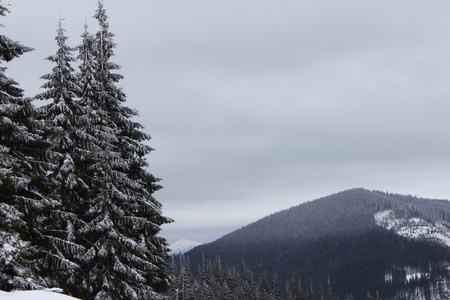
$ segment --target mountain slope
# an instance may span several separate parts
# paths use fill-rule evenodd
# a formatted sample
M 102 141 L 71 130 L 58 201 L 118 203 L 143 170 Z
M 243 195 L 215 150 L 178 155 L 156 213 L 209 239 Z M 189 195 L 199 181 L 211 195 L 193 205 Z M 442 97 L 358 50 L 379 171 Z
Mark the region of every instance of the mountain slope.
M 407 218 L 408 217 L 396 218 L 394 210 L 388 210 L 376 213 L 374 217 L 376 224 L 389 230 L 393 230 L 396 234 L 413 239 L 418 239 L 438 242 L 450 247 L 450 238 L 449 223 L 442 220 L 430 221 L 417 217 Z
M 188 254 L 194 267 L 199 263 L 203 254 L 210 259 L 220 255 L 223 265 L 238 266 L 242 259 L 257 272 L 277 273 L 281 283 L 293 275 L 323 283 L 328 275 L 332 278 L 338 294 L 344 296 L 351 292 L 359 298 L 364 298 L 368 290 L 373 293 L 377 290 L 387 296 L 392 296 L 405 287 L 407 273 L 411 277 L 411 269 L 424 274 L 424 277 L 448 275 L 447 265 L 450 257 L 450 247 L 437 237 L 448 238 L 450 215 L 450 202 L 442 200 L 430 200 L 407 196 L 368 191 L 363 189 L 353 189 L 316 200 L 273 214 L 227 235 L 214 242 L 194 248 Z M 412 232 L 408 219 L 422 226 L 422 232 L 426 232 L 426 227 L 435 234 L 421 235 L 405 235 Z M 385 224 L 401 224 L 394 229 Z M 436 228 L 440 228 L 441 232 L 437 235 Z M 382 219 L 386 214 L 389 218 Z M 399 234 L 403 232 L 405 236 Z

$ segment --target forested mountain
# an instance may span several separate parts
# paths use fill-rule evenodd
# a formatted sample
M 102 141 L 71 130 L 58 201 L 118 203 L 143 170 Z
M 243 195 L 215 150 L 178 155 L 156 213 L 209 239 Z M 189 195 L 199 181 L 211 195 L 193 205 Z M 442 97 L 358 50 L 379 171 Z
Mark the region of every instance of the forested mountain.
M 383 298 L 405 299 L 405 293 L 410 294 L 414 292 L 427 295 L 448 293 L 450 253 L 450 244 L 445 244 L 450 237 L 450 202 L 445 200 L 432 200 L 361 189 L 352 189 L 313 201 L 273 214 L 246 226 L 211 243 L 199 246 L 187 253 L 194 270 L 204 259 L 213 261 L 220 256 L 222 266 L 237 267 L 244 261 L 257 275 L 265 272 L 277 275 L 281 285 L 295 276 L 305 280 L 311 279 L 316 285 L 325 284 L 328 276 L 332 279 L 335 292 L 342 298 L 351 293 L 358 299 L 363 299 L 369 290 L 373 296 L 377 290 Z M 417 232 L 430 232 L 423 236 Z

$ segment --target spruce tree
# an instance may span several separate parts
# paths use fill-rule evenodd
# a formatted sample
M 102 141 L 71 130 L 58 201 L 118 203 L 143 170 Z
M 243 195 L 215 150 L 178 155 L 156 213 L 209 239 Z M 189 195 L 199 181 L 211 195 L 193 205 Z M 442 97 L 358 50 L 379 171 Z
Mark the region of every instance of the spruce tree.
M 317 297 L 316 291 L 313 285 L 313 283 L 311 279 L 309 279 L 307 283 L 306 291 L 305 295 L 305 299 L 308 300 L 316 300 L 317 298 Z
M 86 123 L 84 111 L 77 99 L 80 89 L 77 78 L 71 65 L 75 60 L 73 53 L 74 49 L 66 45 L 67 38 L 60 18 L 58 25 L 56 40 L 57 46 L 56 54 L 46 58 L 55 64 L 51 72 L 41 77 L 47 81 L 42 87 L 47 90 L 35 97 L 38 99 L 51 101 L 40 109 L 40 117 L 44 120 L 48 130 L 46 138 L 50 143 L 49 151 L 53 152 L 53 161 L 54 167 L 47 177 L 49 183 L 48 196 L 58 201 L 59 205 L 52 213 L 51 222 L 42 230 L 41 247 L 46 251 L 47 267 L 52 276 L 67 293 L 72 293 L 81 270 L 78 262 L 80 254 L 84 253 L 84 247 L 79 244 L 75 231 L 84 224 L 77 215 L 78 207 L 84 202 L 82 198 L 84 184 L 77 167 L 80 160 L 79 157 L 88 135 L 84 131 Z
M 326 298 L 327 300 L 331 300 L 335 299 L 333 290 L 331 280 L 329 276 L 327 278 L 327 287 Z
M 304 300 L 305 298 L 304 292 L 303 289 L 303 285 L 301 280 L 299 277 L 298 282 L 298 294 L 296 294 L 296 296 L 295 300 Z
M 171 294 L 174 298 L 182 300 L 187 300 L 193 298 L 193 280 L 194 282 L 193 276 L 191 272 L 191 267 L 190 262 L 188 257 L 182 254 L 172 257 L 172 259 L 175 264 L 175 257 L 178 257 L 179 261 L 178 265 L 174 264 L 172 273 L 173 281 L 174 281 L 171 287 Z
M 40 191 L 44 189 L 41 180 L 51 168 L 50 164 L 42 163 L 41 158 L 45 155 L 48 144 L 42 138 L 45 129 L 42 122 L 35 120 L 36 111 L 30 100 L 23 97 L 23 91 L 14 80 L 6 76 L 6 67 L 0 66 L 0 290 L 40 288 L 47 284 L 38 251 L 35 244 L 39 238 L 39 229 L 45 226 L 46 218 L 45 212 L 53 207 L 56 203 L 52 199 L 44 196 Z M 4 35 L 0 35 L 0 63 L 8 62 L 18 57 L 32 49 L 10 39 Z M 0 15 L 5 16 L 9 11 L 6 6 L 0 4 Z
M 86 289 L 94 299 L 159 299 L 159 293 L 166 290 L 170 281 L 166 273 L 168 253 L 166 240 L 158 235 L 161 225 L 172 221 L 161 214 L 161 204 L 154 199 L 152 194 L 159 189 L 158 180 L 146 171 L 147 163 L 145 157 L 152 149 L 142 143 L 151 137 L 139 130 L 143 127 L 130 119 L 138 113 L 122 104 L 127 99 L 122 90 L 115 85 L 123 76 L 112 72 L 120 67 L 110 61 L 113 55 L 113 34 L 109 32 L 106 12 L 101 1 L 94 17 L 99 21 L 100 29 L 94 37 L 92 47 L 88 44 L 93 40 L 86 34 L 81 48 L 87 57 L 92 54 L 95 62 L 82 61 L 80 77 L 93 84 L 88 88 L 83 84 L 81 100 L 90 117 L 89 132 L 98 139 L 92 146 L 96 149 L 83 161 L 84 181 L 88 187 L 86 207 L 80 215 L 86 225 L 78 231 L 80 239 L 87 250 L 81 260 L 85 273 Z

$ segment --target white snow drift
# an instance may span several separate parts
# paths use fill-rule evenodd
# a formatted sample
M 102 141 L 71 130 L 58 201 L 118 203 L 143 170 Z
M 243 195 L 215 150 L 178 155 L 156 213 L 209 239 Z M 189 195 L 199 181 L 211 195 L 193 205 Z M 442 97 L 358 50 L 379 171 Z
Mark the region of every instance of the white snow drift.
M 0 291 L 0 299 L 3 300 L 74 300 L 78 299 L 59 293 L 61 291 L 58 289 L 48 289 L 50 290 L 28 291 L 22 291 L 8 292 Z
M 399 235 L 414 239 L 425 239 L 432 240 L 443 243 L 449 247 L 450 247 L 450 233 L 449 224 L 445 222 L 430 222 L 420 218 L 415 217 L 411 218 L 396 218 L 394 212 L 391 210 L 387 210 L 382 212 L 379 212 L 374 215 L 376 224 L 390 230 L 392 230 Z

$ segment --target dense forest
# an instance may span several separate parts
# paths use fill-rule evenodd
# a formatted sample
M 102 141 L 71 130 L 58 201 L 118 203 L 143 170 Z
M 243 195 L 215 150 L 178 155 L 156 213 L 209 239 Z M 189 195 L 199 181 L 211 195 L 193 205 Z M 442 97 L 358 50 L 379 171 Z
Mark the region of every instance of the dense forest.
M 419 243 L 380 230 L 366 234 L 360 238 L 344 237 L 318 241 L 317 243 L 296 247 L 296 255 L 289 253 L 287 257 L 283 257 L 283 249 L 290 246 L 284 244 L 262 249 L 268 252 L 263 258 L 254 248 L 254 255 L 243 257 L 235 257 L 236 263 L 230 264 L 217 255 L 213 260 L 204 252 L 200 261 L 189 259 L 191 252 L 173 257 L 171 271 L 175 279 L 172 294 L 187 289 L 184 293 L 214 293 L 218 290 L 231 288 L 230 295 L 246 295 L 241 289 L 246 286 L 253 298 L 232 297 L 228 298 L 218 292 L 211 299 L 343 299 L 351 298 L 364 300 L 368 293 L 386 299 L 416 299 L 409 297 L 412 291 L 417 290 L 424 294 L 426 299 L 431 299 L 432 292 L 438 294 L 442 292 L 437 290 L 443 281 L 450 282 L 449 264 L 442 264 L 450 256 L 450 251 L 437 244 L 425 242 Z M 324 291 L 330 290 L 330 277 L 333 289 L 333 298 L 324 298 Z M 261 261 L 271 261 L 266 265 L 261 269 Z M 230 256 L 229 252 L 223 252 L 223 256 Z M 389 280 L 385 275 L 390 273 Z M 304 279 L 303 285 L 300 279 Z
M 123 76 L 117 73 L 119 66 L 112 61 L 115 46 L 113 33 L 109 31 L 108 17 L 102 2 L 98 0 L 98 7 L 93 17 L 98 23 L 98 32 L 90 34 L 86 25 L 82 36 L 82 43 L 76 47 L 69 47 L 61 19 L 58 23 L 56 36 L 57 52 L 46 59 L 55 66 L 42 76 L 44 93 L 26 99 L 19 83 L 6 76 L 7 69 L 3 64 L 19 57 L 32 49 L 0 34 L 0 177 L 0 289 L 6 291 L 17 289 L 39 289 L 47 287 L 60 287 L 67 294 L 84 299 L 159 299 L 170 284 L 167 269 L 168 250 L 166 240 L 158 235 L 161 225 L 172 221 L 162 215 L 160 203 L 152 196 L 160 188 L 159 179 L 146 171 L 148 164 L 145 157 L 153 149 L 143 143 L 151 138 L 133 118 L 138 112 L 123 105 L 127 96 L 117 84 Z M 4 17 L 10 12 L 8 5 L 0 4 L 0 16 Z M 39 100 L 46 100 L 41 105 L 34 105 Z
M 203 299 L 232 300 L 244 299 L 251 300 L 337 300 L 341 298 L 336 295 L 333 290 L 333 285 L 329 277 L 324 278 L 323 282 L 315 286 L 312 280 L 302 282 L 301 278 L 293 276 L 287 280 L 284 284 L 280 281 L 276 272 L 272 274 L 264 272 L 256 276 L 251 267 L 246 264 L 244 259 L 238 267 L 233 267 L 223 266 L 219 255 L 214 261 L 203 258 L 202 263 L 197 266 L 196 276 L 193 276 L 192 267 L 188 256 L 181 254 L 180 255 L 172 257 L 170 271 L 174 279 L 174 283 L 167 295 L 172 299 L 186 300 Z M 369 291 L 366 296 L 359 299 L 376 300 L 381 300 L 379 293 L 375 292 L 373 298 Z M 350 293 L 341 299 L 351 300 L 356 298 Z

